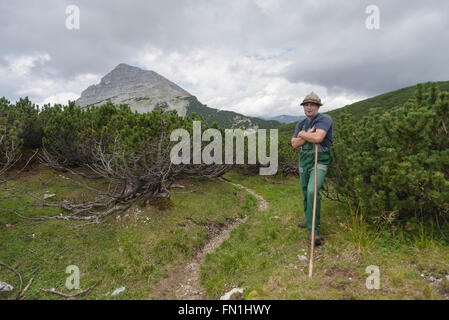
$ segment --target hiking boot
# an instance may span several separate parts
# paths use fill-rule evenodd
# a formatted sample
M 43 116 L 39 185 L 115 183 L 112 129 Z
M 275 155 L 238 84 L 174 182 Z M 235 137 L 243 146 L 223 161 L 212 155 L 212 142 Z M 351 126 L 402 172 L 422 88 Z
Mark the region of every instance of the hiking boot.
M 315 246 L 319 246 L 324 242 L 322 237 L 321 237 L 317 234 L 315 234 L 314 241 Z M 309 233 L 309 241 L 311 240 L 311 236 Z
M 300 228 L 306 228 L 307 226 L 305 221 L 303 221 L 299 223 L 298 226 Z

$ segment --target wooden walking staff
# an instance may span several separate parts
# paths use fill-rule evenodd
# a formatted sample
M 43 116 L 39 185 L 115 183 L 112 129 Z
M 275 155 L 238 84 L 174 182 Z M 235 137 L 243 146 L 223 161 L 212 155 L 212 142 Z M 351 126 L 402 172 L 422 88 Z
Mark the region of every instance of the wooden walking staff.
M 314 175 L 314 191 L 313 212 L 312 226 L 311 247 L 310 257 L 309 268 L 309 278 L 311 278 L 313 273 L 313 255 L 314 251 L 315 229 L 315 219 L 316 215 L 317 193 L 317 171 L 318 149 L 318 144 L 315 144 L 315 154 Z

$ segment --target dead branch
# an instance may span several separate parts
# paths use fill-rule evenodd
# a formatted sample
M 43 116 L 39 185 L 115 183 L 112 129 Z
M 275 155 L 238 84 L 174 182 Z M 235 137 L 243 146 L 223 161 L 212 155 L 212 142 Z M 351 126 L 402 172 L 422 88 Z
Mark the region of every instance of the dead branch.
M 47 289 L 40 288 L 40 290 L 46 292 L 58 295 L 65 298 L 71 298 L 84 294 L 88 293 L 95 287 L 99 284 L 98 282 L 86 289 L 76 293 L 72 294 L 68 294 L 60 292 L 55 290 L 55 288 Z
M 33 281 L 34 278 L 31 278 L 28 283 L 24 289 L 15 299 L 18 300 L 23 300 L 26 292 L 31 285 Z
M 16 275 L 19 279 L 20 283 L 19 290 L 17 291 L 21 292 L 23 284 L 22 278 L 19 272 L 18 272 L 12 267 L 6 264 L 7 263 L 0 262 L 0 266 L 2 266 L 6 268 L 16 274 Z
M 226 178 L 223 176 L 221 176 L 220 179 L 224 179 L 223 180 L 228 182 L 232 182 L 230 179 Z
M 161 130 L 158 136 L 150 135 L 132 144 L 122 140 L 119 135 L 101 136 L 90 140 L 84 144 L 82 140 L 77 147 L 83 149 L 83 156 L 92 161 L 84 164 L 98 177 L 105 179 L 108 183 L 107 191 L 97 189 L 85 183 L 72 179 L 77 184 L 91 191 L 99 197 L 93 201 L 84 201 L 80 204 L 65 200 L 60 203 L 48 203 L 44 200 L 34 195 L 29 195 L 37 200 L 39 206 L 60 208 L 66 213 L 54 216 L 26 217 L 14 210 L 4 209 L 19 217 L 34 221 L 65 220 L 82 221 L 86 223 L 72 226 L 72 229 L 98 224 L 104 218 L 116 212 L 125 211 L 134 204 L 149 197 L 159 197 L 170 198 L 171 189 L 184 187 L 173 183 L 174 178 L 182 174 L 200 179 L 211 179 L 219 177 L 231 169 L 232 165 L 174 165 L 171 160 L 170 155 L 171 148 L 174 144 L 166 134 L 164 125 L 161 121 Z M 54 155 L 44 148 L 39 158 L 44 165 L 59 170 L 67 171 L 75 175 L 84 176 L 75 170 L 71 169 L 68 162 L 58 154 Z M 69 146 L 69 151 L 74 148 Z
M 22 155 L 20 152 L 21 143 L 17 144 L 14 139 L 9 140 L 8 139 L 6 143 L 2 143 L 8 135 L 9 137 L 9 132 L 6 132 L 0 136 L 0 176 L 4 174 L 8 170 L 15 165 Z M 1 184 L 7 180 L 3 181 L 0 181 Z
M 30 279 L 28 283 L 22 291 L 22 289 L 23 283 L 21 274 L 12 267 L 2 262 L 0 262 L 0 266 L 2 266 L 6 268 L 16 274 L 16 275 L 19 279 L 20 283 L 18 292 L 20 292 L 14 297 L 12 297 L 7 300 L 21 300 L 23 299 L 26 292 L 31 285 L 33 278 Z
M 0 180 L 0 184 L 4 183 L 15 178 L 16 177 L 27 167 L 29 163 L 35 156 L 38 153 L 39 149 L 36 149 L 33 155 L 29 158 L 24 166 L 12 176 L 8 177 L 8 179 L 2 180 Z M 20 159 L 21 155 L 10 165 L 6 166 L 1 170 L 0 171 L 0 176 L 10 168 Z M 3 170 L 5 171 L 2 171 Z

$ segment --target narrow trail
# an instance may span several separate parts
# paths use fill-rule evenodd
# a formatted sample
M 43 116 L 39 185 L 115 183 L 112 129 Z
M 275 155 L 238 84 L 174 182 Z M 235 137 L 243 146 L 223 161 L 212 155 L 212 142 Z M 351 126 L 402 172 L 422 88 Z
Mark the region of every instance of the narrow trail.
M 206 255 L 215 251 L 220 246 L 222 242 L 229 238 L 230 232 L 242 223 L 246 221 L 248 216 L 246 216 L 242 219 L 238 218 L 234 221 L 223 228 L 215 232 L 202 249 L 198 251 L 194 257 L 182 267 L 174 272 L 167 278 L 163 279 L 153 288 L 151 296 L 158 300 L 172 299 L 171 298 L 187 300 L 201 300 L 206 299 L 206 294 L 200 284 L 199 273 L 200 275 L 200 268 Z M 251 189 L 239 184 L 228 182 L 241 189 L 245 190 L 257 198 L 259 204 L 258 211 L 265 211 L 268 207 L 268 202 L 260 195 Z

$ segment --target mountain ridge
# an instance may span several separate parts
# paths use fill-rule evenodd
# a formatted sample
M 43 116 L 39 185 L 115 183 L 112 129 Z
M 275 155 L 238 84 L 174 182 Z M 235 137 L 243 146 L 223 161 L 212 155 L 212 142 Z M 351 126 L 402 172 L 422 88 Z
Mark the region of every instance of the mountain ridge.
M 197 98 L 181 87 L 152 70 L 146 70 L 123 63 L 119 63 L 114 69 L 104 76 L 103 76 L 98 84 L 91 85 L 82 92 L 80 97 L 74 103 L 82 107 L 101 105 L 109 101 L 115 105 L 128 104 L 132 110 L 142 113 L 145 112 L 150 112 L 156 109 L 163 109 L 167 111 L 171 111 L 176 110 L 180 116 L 185 116 L 194 112 L 203 117 L 206 122 L 210 124 L 216 121 L 222 128 L 238 128 L 255 130 L 259 128 L 267 129 L 277 127 L 281 122 L 260 119 L 229 111 L 218 110 L 213 108 L 208 107 L 200 102 Z

